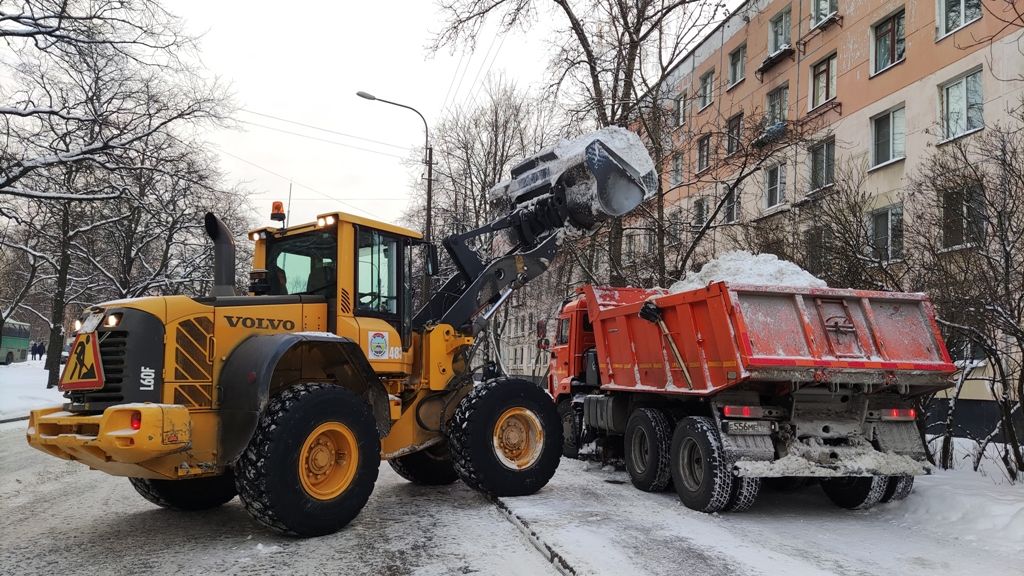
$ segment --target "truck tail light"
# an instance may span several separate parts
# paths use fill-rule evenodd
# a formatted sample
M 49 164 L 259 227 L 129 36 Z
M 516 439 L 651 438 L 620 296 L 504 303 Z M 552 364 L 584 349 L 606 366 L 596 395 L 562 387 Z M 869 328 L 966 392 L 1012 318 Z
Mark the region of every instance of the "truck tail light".
M 885 421 L 911 421 L 916 420 L 917 412 L 915 408 L 890 408 L 881 410 L 881 419 Z
M 723 416 L 729 418 L 762 418 L 764 415 L 764 411 L 762 407 L 758 406 L 744 406 L 728 405 L 723 407 Z
M 142 417 L 141 412 L 137 411 L 133 411 L 130 418 L 130 423 L 131 429 L 135 430 L 139 430 L 141 427 L 141 423 Z

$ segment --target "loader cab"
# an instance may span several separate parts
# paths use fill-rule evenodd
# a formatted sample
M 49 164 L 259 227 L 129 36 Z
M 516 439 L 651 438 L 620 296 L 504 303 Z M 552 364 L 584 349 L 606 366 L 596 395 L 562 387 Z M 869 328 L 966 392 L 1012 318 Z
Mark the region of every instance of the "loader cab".
M 556 333 L 552 348 L 549 375 L 549 391 L 553 397 L 568 393 L 573 380 L 585 380 L 585 365 L 584 358 L 587 351 L 594 348 L 596 341 L 593 326 L 589 318 L 589 311 L 584 299 L 578 297 L 563 306 L 557 320 Z
M 253 266 L 255 274 L 262 274 L 266 295 L 279 298 L 298 295 L 325 298 L 324 330 L 356 341 L 378 374 L 408 374 L 411 369 L 412 264 L 415 247 L 423 243 L 420 234 L 400 227 L 344 213 L 320 214 L 315 222 L 284 228 L 262 228 L 249 233 L 255 243 Z

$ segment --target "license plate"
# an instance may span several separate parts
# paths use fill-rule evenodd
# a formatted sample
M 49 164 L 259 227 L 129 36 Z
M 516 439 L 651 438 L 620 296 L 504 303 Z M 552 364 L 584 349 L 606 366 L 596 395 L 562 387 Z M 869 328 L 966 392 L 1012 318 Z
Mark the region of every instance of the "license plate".
M 79 334 L 85 334 L 93 332 L 98 326 L 104 317 L 104 313 L 91 313 L 82 324 Z
M 767 435 L 771 433 L 771 422 L 767 421 L 750 421 L 728 420 L 724 422 L 724 430 L 727 434 L 738 435 Z

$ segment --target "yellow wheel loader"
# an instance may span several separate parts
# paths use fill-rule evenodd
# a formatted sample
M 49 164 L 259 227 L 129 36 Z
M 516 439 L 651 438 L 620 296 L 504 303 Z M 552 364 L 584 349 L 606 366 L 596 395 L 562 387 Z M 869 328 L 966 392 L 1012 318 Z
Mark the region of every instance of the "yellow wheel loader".
M 482 381 L 469 370 L 478 335 L 509 294 L 546 270 L 567 227 L 590 232 L 601 220 L 630 212 L 657 187 L 652 163 L 635 134 L 608 128 L 526 159 L 490 195 L 503 216 L 483 227 L 447 238 L 442 242 L 458 272 L 430 294 L 421 310 L 411 309 L 414 259 L 422 256 L 428 269 L 437 269 L 437 252 L 414 231 L 344 213 L 321 214 L 314 223 L 250 231 L 255 248 L 248 296 L 235 296 L 235 246 L 225 225 L 210 213 L 204 225 L 214 244 L 214 292 L 208 297 L 150 297 L 108 302 L 88 308 L 76 324 L 75 340 L 59 385 L 67 401 L 61 406 L 31 412 L 27 441 L 40 450 L 129 480 L 142 496 L 161 507 L 189 510 L 213 508 L 238 496 L 249 513 L 261 523 L 282 533 L 311 537 L 338 531 L 358 514 L 372 492 L 382 458 L 407 480 L 422 484 L 448 484 L 460 478 L 474 489 L 496 495 L 526 495 L 543 488 L 558 467 L 563 429 L 551 398 L 536 384 L 508 377 Z M 484 259 L 473 248 L 486 239 L 492 246 L 505 245 L 498 257 Z

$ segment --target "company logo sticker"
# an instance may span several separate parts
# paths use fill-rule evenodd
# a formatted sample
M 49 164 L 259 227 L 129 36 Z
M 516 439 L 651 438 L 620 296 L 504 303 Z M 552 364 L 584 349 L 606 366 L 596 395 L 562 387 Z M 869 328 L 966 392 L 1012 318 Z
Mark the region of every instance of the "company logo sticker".
M 370 360 L 382 360 L 388 358 L 389 340 L 389 333 L 381 331 L 372 331 L 368 333 L 368 345 L 369 351 L 368 356 Z

